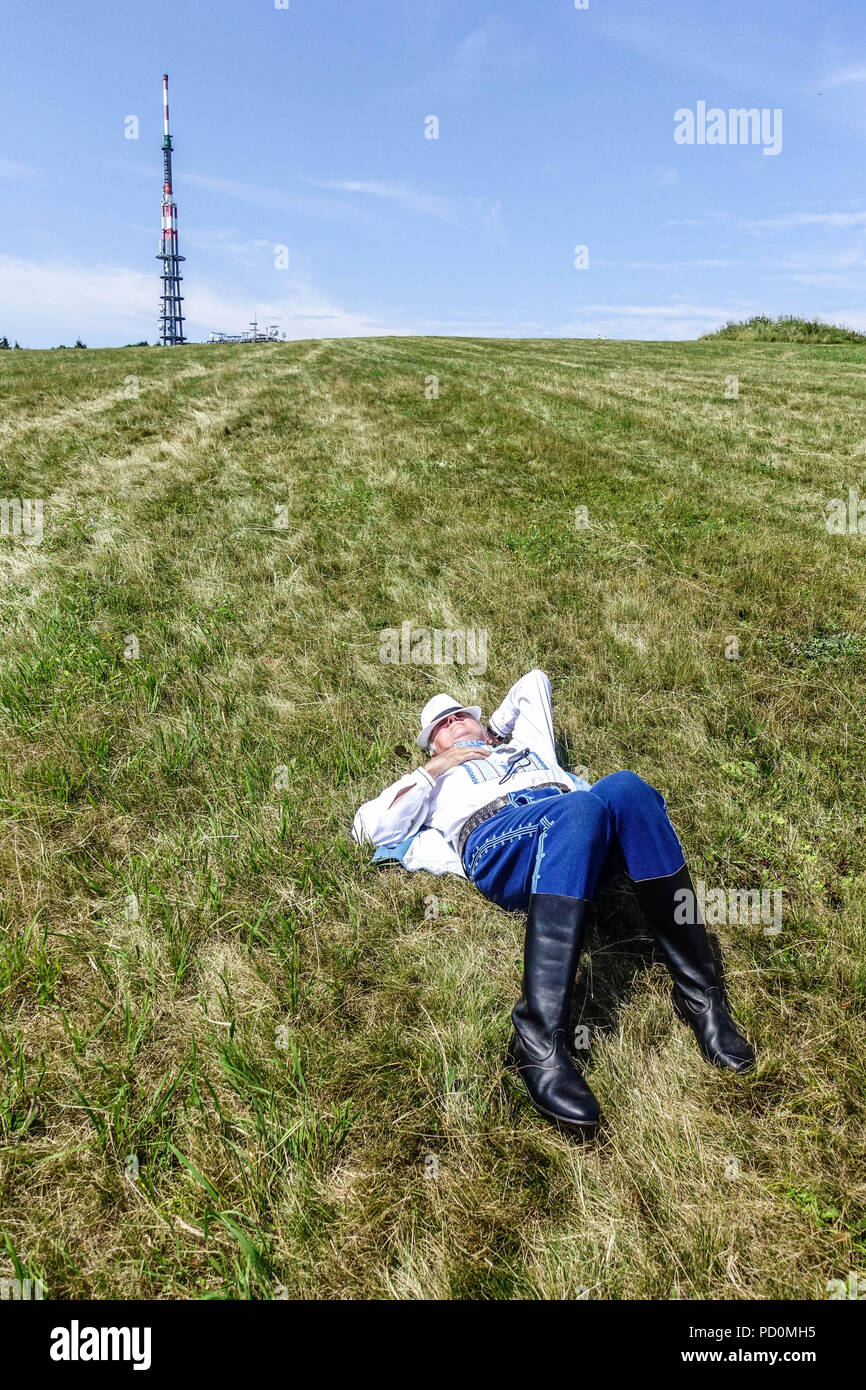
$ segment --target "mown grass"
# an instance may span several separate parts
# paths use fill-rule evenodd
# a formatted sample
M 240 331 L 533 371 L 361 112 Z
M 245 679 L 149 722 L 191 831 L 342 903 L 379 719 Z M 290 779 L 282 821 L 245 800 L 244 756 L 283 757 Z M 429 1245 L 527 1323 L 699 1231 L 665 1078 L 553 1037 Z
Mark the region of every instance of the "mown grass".
M 826 1281 L 866 1267 L 864 1140 L 864 536 L 827 534 L 825 502 L 866 486 L 862 435 L 866 350 L 719 341 L 694 344 L 380 339 L 258 346 L 3 354 L 3 496 L 44 498 L 43 544 L 1 539 L 2 930 L 0 972 L 0 1268 L 42 1279 L 51 1298 L 825 1298 Z M 414 765 L 417 710 L 439 688 L 491 709 L 518 674 L 539 665 L 550 674 L 563 753 L 595 777 L 630 766 L 664 791 L 695 875 L 711 886 L 783 889 L 784 928 L 776 937 L 749 923 L 716 927 L 733 1000 L 762 1060 L 755 1077 L 734 1079 L 708 1069 L 670 1009 L 668 982 L 622 885 L 601 899 L 575 992 L 575 1016 L 591 1029 L 587 1073 L 606 1117 L 601 1141 L 580 1149 L 537 1116 L 501 1065 L 520 979 L 523 919 L 499 911 L 462 882 L 375 868 L 348 836 L 355 807 Z M 421 627 L 488 629 L 488 670 L 381 665 L 378 632 L 407 620 Z

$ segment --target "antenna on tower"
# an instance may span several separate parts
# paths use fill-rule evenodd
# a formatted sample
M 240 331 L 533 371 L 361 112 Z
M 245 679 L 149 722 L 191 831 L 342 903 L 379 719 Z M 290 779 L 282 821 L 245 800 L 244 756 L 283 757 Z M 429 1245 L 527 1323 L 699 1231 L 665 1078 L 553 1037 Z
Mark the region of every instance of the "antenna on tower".
M 182 344 L 186 341 L 183 332 L 180 262 L 186 259 L 178 253 L 177 208 L 173 198 L 172 179 L 172 141 L 169 131 L 168 74 L 163 74 L 164 135 L 163 140 L 164 178 L 163 182 L 160 251 L 156 257 L 162 261 L 162 289 L 159 328 L 159 339 L 162 346 Z

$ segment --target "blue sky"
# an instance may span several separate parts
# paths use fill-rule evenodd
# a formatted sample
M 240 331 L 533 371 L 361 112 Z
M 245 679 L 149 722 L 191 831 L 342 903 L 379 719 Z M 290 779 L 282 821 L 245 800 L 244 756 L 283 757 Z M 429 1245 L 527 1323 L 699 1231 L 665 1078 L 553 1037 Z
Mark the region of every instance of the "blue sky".
M 0 137 L 0 331 L 34 348 L 81 337 L 92 347 L 156 338 L 161 180 L 161 73 L 169 71 L 176 193 L 189 337 L 244 329 L 254 312 L 292 338 L 398 334 L 691 338 L 727 320 L 756 312 L 816 314 L 866 329 L 866 7 L 851 0 L 666 0 L 592 0 L 580 11 L 572 0 L 290 0 L 286 10 L 269 0 L 91 0 L 75 6 L 52 0 L 4 0 L 0 26 L 3 119 Z M 674 112 L 709 107 L 781 110 L 781 150 L 769 155 L 761 144 L 677 144 Z M 438 116 L 439 139 L 425 139 L 425 118 Z M 139 139 L 124 138 L 129 115 L 139 118 Z M 288 246 L 289 269 L 275 266 L 278 246 Z M 575 269 L 577 245 L 587 246 L 589 265 Z

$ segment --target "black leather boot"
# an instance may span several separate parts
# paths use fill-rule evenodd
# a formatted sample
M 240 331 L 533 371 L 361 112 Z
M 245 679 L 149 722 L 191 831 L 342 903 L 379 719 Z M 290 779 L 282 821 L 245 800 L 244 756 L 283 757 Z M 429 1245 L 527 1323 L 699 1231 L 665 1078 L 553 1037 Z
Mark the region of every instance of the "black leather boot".
M 723 985 L 715 965 L 689 870 L 685 865 L 675 874 L 660 878 L 632 882 L 651 931 L 663 950 L 668 970 L 674 982 L 673 1000 L 676 1013 L 695 1033 L 701 1052 L 708 1061 L 721 1068 L 742 1072 L 753 1070 L 756 1057 L 748 1041 L 736 1026 L 731 1016 Z M 687 909 L 692 921 L 678 922 Z M 682 898 L 682 889 L 688 889 L 692 898 Z
M 568 1043 L 570 1003 L 583 936 L 585 915 L 588 905 L 585 900 L 553 894 L 537 893 L 530 896 L 524 951 L 523 994 L 511 1013 L 514 1029 L 507 1053 L 508 1064 L 516 1068 L 536 1109 L 561 1127 L 585 1137 L 595 1133 L 599 1120 L 599 1109 L 595 1097 L 575 1067 Z

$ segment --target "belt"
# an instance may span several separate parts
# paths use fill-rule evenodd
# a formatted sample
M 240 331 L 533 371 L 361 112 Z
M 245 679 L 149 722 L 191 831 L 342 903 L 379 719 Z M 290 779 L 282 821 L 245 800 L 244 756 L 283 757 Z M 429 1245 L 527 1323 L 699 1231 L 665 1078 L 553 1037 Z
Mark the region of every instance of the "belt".
M 464 824 L 460 832 L 458 842 L 458 853 L 462 862 L 464 848 L 470 833 L 486 820 L 508 807 L 510 803 L 510 793 L 496 798 L 471 815 Z M 563 793 L 568 793 L 574 789 L 560 783 L 550 782 L 534 787 L 521 789 L 527 791 L 532 791 L 547 788 L 554 788 Z

